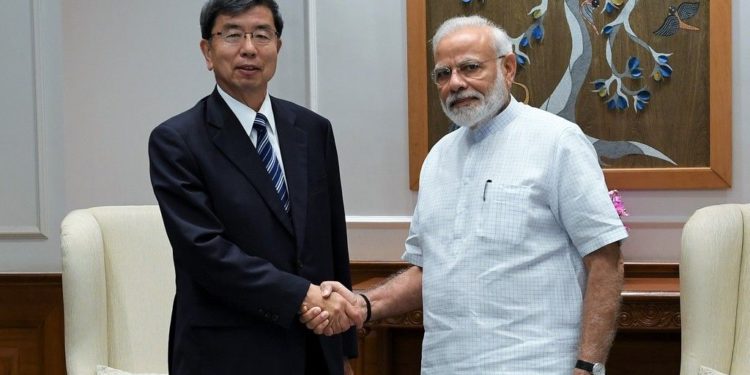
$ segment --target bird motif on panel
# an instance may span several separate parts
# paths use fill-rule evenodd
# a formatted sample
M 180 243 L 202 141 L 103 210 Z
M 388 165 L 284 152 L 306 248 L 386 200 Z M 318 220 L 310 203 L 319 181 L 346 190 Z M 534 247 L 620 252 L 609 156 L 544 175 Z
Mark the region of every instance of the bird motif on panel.
M 687 30 L 696 31 L 701 29 L 688 24 L 684 21 L 697 14 L 699 7 L 699 2 L 684 2 L 675 8 L 674 6 L 669 6 L 669 15 L 665 18 L 663 23 L 657 30 L 653 32 L 655 35 L 668 37 L 677 33 L 680 29 Z

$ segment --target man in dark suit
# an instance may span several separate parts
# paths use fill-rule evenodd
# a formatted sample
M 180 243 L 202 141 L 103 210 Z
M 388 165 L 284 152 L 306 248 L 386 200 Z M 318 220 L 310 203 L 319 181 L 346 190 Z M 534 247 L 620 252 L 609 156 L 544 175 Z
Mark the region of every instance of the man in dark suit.
M 329 301 L 322 298 L 317 284 L 331 278 L 351 287 L 344 212 L 337 155 L 330 121 L 296 104 L 269 96 L 267 86 L 275 71 L 283 23 L 274 0 L 209 0 L 201 10 L 201 47 L 208 69 L 215 73 L 216 89 L 190 109 L 155 127 L 149 142 L 151 180 L 173 250 L 176 275 L 176 289 L 169 340 L 169 374 L 351 374 L 347 359 L 357 355 L 355 329 L 331 336 L 315 336 L 297 321 L 299 311 L 321 308 L 335 326 L 346 328 L 351 326 L 345 311 L 353 307 L 341 295 Z

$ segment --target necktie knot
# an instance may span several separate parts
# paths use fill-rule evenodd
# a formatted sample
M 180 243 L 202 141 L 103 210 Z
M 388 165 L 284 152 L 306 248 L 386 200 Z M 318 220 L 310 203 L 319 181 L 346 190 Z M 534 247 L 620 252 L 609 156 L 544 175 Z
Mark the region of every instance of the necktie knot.
M 262 113 L 258 113 L 255 117 L 255 119 L 253 122 L 253 129 L 255 129 L 255 133 L 257 136 L 258 141 L 262 138 L 266 137 L 266 133 L 269 129 L 265 127 L 268 126 L 268 119 Z M 260 145 L 260 141 L 255 144 Z
M 266 117 L 261 113 L 257 113 L 253 123 L 253 127 L 260 136 L 261 132 L 265 133 L 267 130 L 268 121 Z

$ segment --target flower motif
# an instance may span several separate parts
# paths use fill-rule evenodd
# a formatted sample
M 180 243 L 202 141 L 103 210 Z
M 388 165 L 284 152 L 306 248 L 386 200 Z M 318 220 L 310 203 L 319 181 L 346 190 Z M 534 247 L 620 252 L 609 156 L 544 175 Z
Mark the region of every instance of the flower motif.
M 603 79 L 598 79 L 592 82 L 594 88 L 593 92 L 596 92 L 597 94 L 600 98 L 604 98 L 608 93 L 608 88 L 607 81 Z
M 659 64 L 655 69 L 653 74 L 652 75 L 653 79 L 658 82 L 663 80 L 665 78 L 670 78 L 672 74 L 672 68 L 667 64 Z
M 548 2 L 544 1 L 543 2 L 533 8 L 529 11 L 528 15 L 531 15 L 534 20 L 538 20 L 544 16 L 546 14 L 547 10 L 547 3 Z
M 669 58 L 670 54 L 659 53 L 652 50 L 652 56 L 655 62 L 655 66 L 651 76 L 655 81 L 659 82 L 666 78 L 670 78 L 673 72 L 672 68 L 669 64 Z
M 642 75 L 642 71 L 640 67 L 640 61 L 637 57 L 631 56 L 628 60 L 627 65 L 628 73 L 629 71 L 629 76 L 632 78 L 640 78 Z
M 529 42 L 528 37 L 524 35 L 520 41 L 519 44 L 521 47 L 527 47 L 529 46 Z
M 629 107 L 629 103 L 626 97 L 618 92 L 608 99 L 606 103 L 607 103 L 608 109 L 612 110 L 616 109 L 620 110 L 625 109 Z
M 519 67 L 523 67 L 530 64 L 530 57 L 521 50 L 530 47 L 530 39 L 527 32 L 512 40 L 513 48 L 513 52 L 515 55 L 516 61 Z
M 616 6 L 613 2 L 614 1 L 608 0 L 605 5 L 604 10 L 605 11 L 609 14 L 612 14 L 615 10 L 619 9 L 617 4 Z M 622 3 L 622 1 L 618 1 L 620 6 Z
M 617 213 L 619 217 L 625 216 L 629 216 L 628 212 L 624 206 L 623 202 L 618 190 L 611 190 L 608 192 L 611 200 L 615 208 Z
M 526 57 L 526 55 L 521 53 L 517 53 L 516 56 L 517 64 L 521 66 L 523 66 L 527 64 L 528 62 L 528 57 Z
M 650 100 L 651 94 L 648 90 L 642 89 L 636 93 L 633 97 L 634 105 L 636 112 L 641 111 L 646 108 L 646 106 Z
M 607 1 L 607 4 L 604 5 L 604 11 L 608 13 L 606 14 L 612 14 L 617 8 L 618 10 L 617 5 L 613 4 L 612 3 L 611 1 Z M 620 3 L 622 6 L 622 1 Z
M 541 24 L 537 24 L 532 31 L 532 37 L 538 41 L 542 40 L 544 36 L 544 29 L 542 25 Z

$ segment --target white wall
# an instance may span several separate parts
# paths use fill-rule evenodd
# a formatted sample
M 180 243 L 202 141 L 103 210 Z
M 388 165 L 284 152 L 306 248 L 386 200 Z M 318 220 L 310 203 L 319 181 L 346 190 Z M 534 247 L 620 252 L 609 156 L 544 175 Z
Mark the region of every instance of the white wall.
M 0 117 L 0 137 L 9 129 L 20 130 L 19 121 L 29 128 L 38 128 L 37 133 L 14 134 L 20 141 L 0 141 L 0 172 L 3 183 L 0 200 L 0 272 L 51 272 L 60 271 L 59 225 L 63 215 L 73 209 L 100 205 L 155 204 L 149 183 L 146 144 L 150 130 L 163 120 L 190 107 L 212 89 L 213 77 L 205 68 L 198 47 L 199 35 L 198 16 L 203 0 L 140 0 L 118 1 L 82 0 L 18 0 L 10 12 L 23 13 L 28 2 L 29 16 L 0 18 L 14 30 L 36 30 L 34 39 L 24 39 L 35 63 L 31 71 L 21 55 L 2 60 L 0 78 L 20 87 L 31 84 L 37 88 L 36 96 L 21 97 L 4 89 L 2 103 L 19 103 L 0 107 L 22 120 L 11 120 L 7 113 Z M 350 248 L 353 260 L 398 260 L 416 195 L 408 189 L 407 99 L 405 6 L 403 0 L 363 1 L 339 0 L 279 0 L 286 23 L 279 67 L 271 92 L 310 107 L 331 119 L 336 131 L 350 232 Z M 750 128 L 741 119 L 750 118 L 746 104 L 750 98 L 750 50 L 750 26 L 739 21 L 750 16 L 750 3 L 733 0 L 733 98 L 734 188 L 724 191 L 623 191 L 623 195 L 631 215 L 627 220 L 632 235 L 623 248 L 628 261 L 679 261 L 679 240 L 682 224 L 694 210 L 705 205 L 728 202 L 750 202 L 750 174 L 744 166 L 750 159 L 745 145 L 750 144 Z M 15 224 L 34 223 L 36 210 L 45 238 L 19 238 L 6 228 Z M 38 161 L 28 157 L 39 144 Z M 9 152 L 27 159 L 6 157 Z M 32 203 L 18 205 L 24 198 Z

